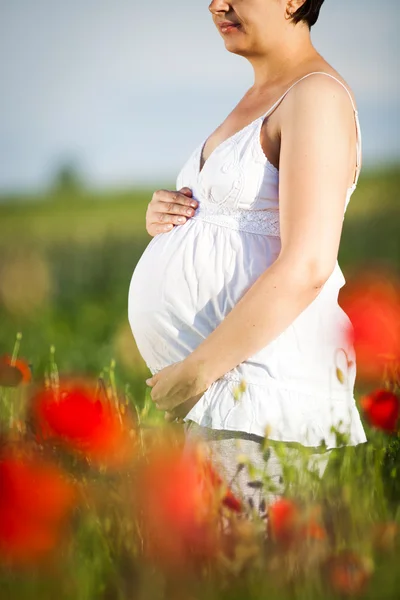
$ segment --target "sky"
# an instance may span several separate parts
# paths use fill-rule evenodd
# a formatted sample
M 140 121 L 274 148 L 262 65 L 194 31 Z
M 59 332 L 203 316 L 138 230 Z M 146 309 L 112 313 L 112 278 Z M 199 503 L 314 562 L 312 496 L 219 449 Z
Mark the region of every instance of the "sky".
M 253 69 L 246 59 L 227 52 L 220 36 L 212 22 L 207 0 L 27 0 L 0 0 L 0 193 L 16 190 L 36 190 L 46 186 L 59 166 L 65 162 L 76 161 L 90 187 L 128 186 L 175 180 L 177 173 L 192 151 L 223 121 L 253 82 Z M 318 22 L 312 29 L 312 39 L 316 48 L 352 87 L 357 101 L 362 132 L 364 166 L 400 161 L 399 110 L 400 91 L 398 30 L 400 11 L 399 0 L 325 0 Z

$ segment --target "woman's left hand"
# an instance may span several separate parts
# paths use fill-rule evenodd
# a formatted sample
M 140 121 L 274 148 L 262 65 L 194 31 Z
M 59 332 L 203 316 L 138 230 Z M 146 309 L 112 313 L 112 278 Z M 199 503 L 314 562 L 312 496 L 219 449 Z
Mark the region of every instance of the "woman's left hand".
M 177 407 L 187 401 L 196 397 L 199 399 L 209 386 L 206 381 L 199 366 L 191 364 L 187 359 L 173 364 L 163 369 L 145 381 L 152 388 L 151 397 L 158 409 L 172 412 Z

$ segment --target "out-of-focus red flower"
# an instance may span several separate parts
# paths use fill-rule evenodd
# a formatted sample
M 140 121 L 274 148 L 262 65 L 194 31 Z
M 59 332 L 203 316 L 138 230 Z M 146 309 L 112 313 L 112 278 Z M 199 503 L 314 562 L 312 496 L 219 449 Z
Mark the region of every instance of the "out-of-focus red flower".
M 212 465 L 210 461 L 205 461 L 203 467 L 204 468 L 207 479 L 208 477 L 213 489 L 218 490 L 222 492 L 221 497 L 221 501 L 224 506 L 229 509 L 233 511 L 238 513 L 242 512 L 243 508 L 242 502 L 238 499 L 217 472 Z
M 296 503 L 288 499 L 281 498 L 268 507 L 268 526 L 269 534 L 274 540 L 285 544 L 291 542 L 294 538 L 299 518 L 299 509 Z
M 26 384 L 31 381 L 31 372 L 28 363 L 23 359 L 16 359 L 12 365 L 12 357 L 9 355 L 5 355 L 0 358 L 0 385 L 14 387 L 21 383 Z
M 140 468 L 136 485 L 135 494 L 143 520 L 144 536 L 147 544 L 146 553 L 151 559 L 169 567 L 180 567 L 194 559 L 205 559 L 216 555 L 220 546 L 218 522 L 221 504 L 235 512 L 240 510 L 240 503 L 227 488 L 206 459 L 195 452 L 183 455 L 179 449 L 166 448 L 151 452 L 146 463 Z
M 400 399 L 396 394 L 384 389 L 379 389 L 365 396 L 360 399 L 360 404 L 363 409 L 368 420 L 371 425 L 388 433 L 395 433 L 397 430 L 400 413 Z
M 386 552 L 394 550 L 399 539 L 400 528 L 398 523 L 391 521 L 393 522 L 378 523 L 373 526 L 372 534 L 373 544 L 376 549 L 380 551 Z
M 76 504 L 78 495 L 76 485 L 72 482 L 55 466 L 31 454 L 17 454 L 13 451 L 4 451 L 0 457 L 0 559 L 14 564 L 28 564 L 40 560 L 58 545 L 62 539 L 63 527 L 70 512 Z
M 318 540 L 323 541 L 321 540 L 326 540 L 327 536 L 327 532 L 323 526 L 314 520 L 310 519 L 311 520 L 307 523 L 300 529 L 302 537 L 308 539 Z
M 313 507 L 307 510 L 302 509 L 297 503 L 289 499 L 281 498 L 268 507 L 268 532 L 270 537 L 275 541 L 285 546 L 291 545 L 292 543 L 308 539 L 317 540 L 325 540 L 327 536 L 326 531 L 321 521 L 319 507 Z
M 240 501 L 233 493 L 229 488 L 226 492 L 225 496 L 223 498 L 222 502 L 224 506 L 233 511 L 239 513 L 242 511 L 242 504 Z
M 122 415 L 115 405 L 108 401 L 102 401 L 96 397 L 96 387 L 92 384 L 80 382 L 67 382 L 63 381 L 58 390 L 50 389 L 43 389 L 36 393 L 33 399 L 32 410 L 34 425 L 39 439 L 44 441 L 49 439 L 60 441 L 71 450 L 81 453 L 87 458 L 96 463 L 114 467 L 118 467 L 127 463 L 133 457 L 136 445 L 136 433 L 130 420 L 126 415 Z
M 348 316 L 353 326 L 344 332 L 348 342 L 354 345 L 356 355 L 358 376 L 366 380 L 376 380 L 382 378 L 385 364 L 400 361 L 400 284 L 372 273 L 364 274 L 346 286 L 341 295 L 341 306 Z
M 340 554 L 330 558 L 327 562 L 326 567 L 329 583 L 334 591 L 345 596 L 353 596 L 361 594 L 365 589 L 367 583 L 370 578 L 372 572 L 372 568 L 369 561 L 359 556 L 355 553 L 350 551 L 344 551 Z

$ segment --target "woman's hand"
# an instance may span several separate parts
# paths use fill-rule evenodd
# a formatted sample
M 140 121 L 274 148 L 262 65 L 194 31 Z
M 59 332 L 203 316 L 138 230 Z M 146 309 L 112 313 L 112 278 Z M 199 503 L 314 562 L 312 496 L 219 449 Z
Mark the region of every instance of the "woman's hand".
M 178 191 L 159 190 L 154 193 L 151 201 L 148 206 L 146 214 L 146 231 L 153 237 L 158 234 L 169 231 L 176 225 L 180 225 L 185 223 L 187 219 L 193 216 L 194 212 L 198 205 L 198 202 L 192 198 L 192 192 L 189 188 L 185 187 Z
M 202 374 L 202 369 L 185 360 L 173 364 L 163 369 L 145 382 L 152 388 L 151 397 L 156 406 L 159 410 L 164 410 L 176 416 L 186 416 L 181 414 L 186 410 L 186 414 L 209 387 L 204 376 Z M 178 406 L 180 410 L 177 411 Z
M 203 393 L 201 393 L 193 397 L 179 405 L 176 408 L 169 411 L 165 411 L 164 417 L 167 422 L 181 421 L 191 410 L 197 403 L 203 395 Z

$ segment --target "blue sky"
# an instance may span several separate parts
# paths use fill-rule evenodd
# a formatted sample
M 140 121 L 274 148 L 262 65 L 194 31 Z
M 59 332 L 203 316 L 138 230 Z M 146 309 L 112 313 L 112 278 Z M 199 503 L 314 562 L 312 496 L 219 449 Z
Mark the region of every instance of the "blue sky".
M 0 101 L 0 191 L 44 187 L 62 160 L 76 159 L 91 186 L 119 186 L 172 181 L 191 151 L 224 119 L 252 83 L 253 71 L 246 59 L 228 53 L 211 20 L 206 0 L 34 0 L 0 0 L 0 79 L 2 86 Z M 346 79 L 356 95 L 363 137 L 364 166 L 390 161 L 400 161 L 399 124 L 398 27 L 400 12 L 398 0 L 326 0 L 312 35 L 315 47 Z

